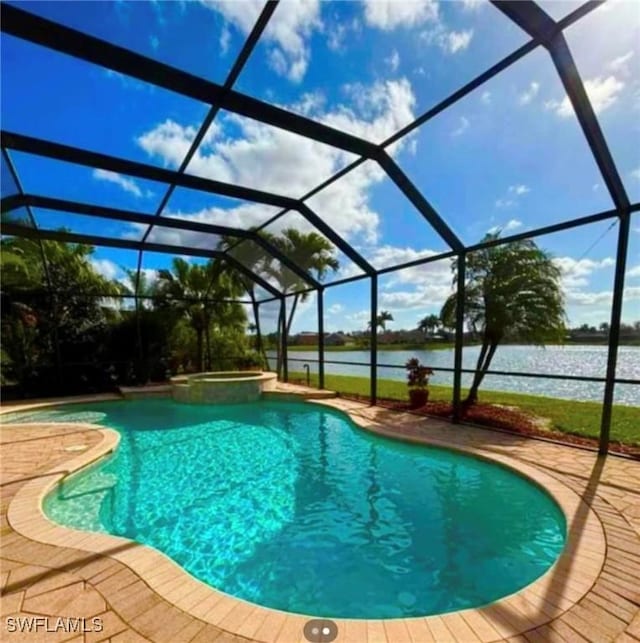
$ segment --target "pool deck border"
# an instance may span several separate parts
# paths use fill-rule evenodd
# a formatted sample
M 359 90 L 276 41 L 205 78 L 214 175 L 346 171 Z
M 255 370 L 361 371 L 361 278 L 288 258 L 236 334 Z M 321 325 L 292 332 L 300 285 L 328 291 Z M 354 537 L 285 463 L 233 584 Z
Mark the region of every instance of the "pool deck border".
M 599 460 L 594 454 L 540 442 L 537 451 L 562 450 L 568 467 L 550 467 L 532 452 L 526 462 L 519 453 L 536 442 L 495 433 L 487 445 L 486 430 L 459 427 L 338 398 L 314 401 L 345 412 L 359 428 L 392 438 L 453 449 L 508 466 L 545 488 L 559 504 L 567 518 L 568 538 L 564 553 L 546 573 L 527 587 L 486 607 L 425 617 L 381 620 L 332 619 L 338 624 L 338 641 L 408 643 L 433 641 L 568 640 L 640 640 L 640 495 L 623 493 L 622 498 L 629 499 L 627 517 L 596 492 L 603 467 L 611 463 L 635 484 L 640 483 L 640 464 L 613 456 Z M 42 512 L 42 498 L 65 477 L 93 463 L 117 448 L 119 434 L 110 429 L 74 424 L 75 432 L 93 434 L 92 442 L 82 453 L 72 452 L 53 468 L 36 472 L 18 488 L 8 505 L 6 518 L 11 531 L 24 539 L 60 550 L 88 553 L 123 564 L 147 589 L 195 623 L 183 629 L 216 631 L 216 640 L 250 640 L 274 643 L 305 640 L 301 632 L 305 622 L 315 616 L 297 615 L 255 605 L 220 592 L 195 579 L 161 552 L 120 537 L 77 531 L 51 523 Z M 566 483 L 570 460 L 593 460 L 584 493 L 571 477 L 572 488 Z M 177 640 L 173 634 L 156 628 L 152 637 L 140 624 L 149 608 L 123 621 L 148 640 Z M 95 584 L 107 603 L 118 586 Z M 40 424 L 13 429 L 24 432 L 37 425 L 44 434 L 61 426 Z M 603 580 L 604 589 L 594 594 L 594 586 Z M 517 445 L 518 453 L 510 452 L 510 440 Z M 619 497 L 619 483 L 614 484 L 614 496 Z M 624 591 L 615 598 L 617 585 Z M 11 583 L 11 571 L 8 576 L 2 580 Z

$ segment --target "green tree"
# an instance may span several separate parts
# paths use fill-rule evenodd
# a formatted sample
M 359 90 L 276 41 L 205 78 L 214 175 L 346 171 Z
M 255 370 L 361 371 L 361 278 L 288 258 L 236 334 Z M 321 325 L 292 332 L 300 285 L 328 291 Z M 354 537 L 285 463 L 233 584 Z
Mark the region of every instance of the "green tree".
M 330 271 L 336 271 L 340 265 L 334 254 L 334 249 L 330 242 L 318 233 L 314 232 L 305 233 L 290 227 L 277 236 L 269 235 L 268 240 L 284 255 L 303 270 L 315 275 L 317 279 L 321 279 Z M 307 301 L 308 293 L 296 292 L 307 286 L 305 281 L 275 259 L 270 259 L 266 267 L 268 273 L 276 279 L 282 292 L 287 293 L 294 292 L 289 309 L 288 315 L 280 316 L 279 323 L 280 332 L 287 338 L 290 334 L 293 320 L 299 301 Z M 279 373 L 282 367 L 281 360 L 281 355 L 279 350 L 277 369 Z
M 339 263 L 334 254 L 334 248 L 328 240 L 316 232 L 305 233 L 290 227 L 282 231 L 280 235 L 270 237 L 271 243 L 300 268 L 313 275 L 319 280 L 323 279 L 329 271 L 336 271 L 339 267 Z M 274 259 L 268 266 L 268 270 L 277 280 L 282 291 L 287 293 L 304 288 L 308 285 L 297 275 Z M 308 293 L 295 292 L 284 326 L 284 332 L 289 336 L 298 303 L 308 298 Z
M 59 369 L 64 361 L 71 362 L 93 361 L 101 349 L 101 340 L 106 332 L 107 323 L 115 314 L 106 304 L 109 298 L 117 296 L 120 292 L 119 286 L 97 273 L 91 262 L 94 247 L 53 241 L 38 241 L 22 238 L 2 239 L 1 263 L 3 282 L 2 286 L 3 304 L 3 371 L 22 383 L 30 376 L 49 367 L 52 359 Z M 61 380 L 59 371 L 56 382 L 50 382 L 58 386 L 69 383 L 67 379 Z
M 417 329 L 421 331 L 426 337 L 433 334 L 441 325 L 440 317 L 434 314 L 430 314 L 421 319 L 417 327 Z
M 238 286 L 226 270 L 224 263 L 217 259 L 211 260 L 204 264 L 191 264 L 181 258 L 174 258 L 171 270 L 165 269 L 159 270 L 156 291 L 156 307 L 161 308 L 172 308 L 187 319 L 196 336 L 196 366 L 199 371 L 203 371 L 205 367 L 204 359 L 206 346 L 206 368 L 211 369 L 211 328 L 218 329 L 224 324 L 244 323 L 244 312 L 239 304 L 228 303 L 222 300 L 234 298 L 238 293 Z
M 490 365 L 499 344 L 507 337 L 543 346 L 548 341 L 561 341 L 565 336 L 565 314 L 560 282 L 561 273 L 549 254 L 540 248 L 531 239 L 511 243 L 489 247 L 469 254 L 467 258 L 464 289 L 465 295 L 464 317 L 469 327 L 481 337 L 482 343 L 472 384 L 465 404 L 474 404 L 477 400 L 478 390 Z M 454 292 L 447 300 L 442 308 L 441 317 L 445 326 L 454 326 L 456 314 L 456 296 Z M 457 260 L 452 260 L 453 285 L 457 285 Z M 500 237 L 498 233 L 485 235 L 482 242 L 492 241 Z
M 389 311 L 383 310 L 377 315 L 376 320 L 376 329 L 379 328 L 383 331 L 387 330 L 386 329 L 386 323 L 390 321 L 394 321 L 393 315 Z M 369 321 L 368 326 L 369 330 L 371 330 L 371 321 Z
M 263 276 L 268 272 L 270 257 L 262 247 L 253 241 L 245 240 L 238 243 L 238 237 L 223 236 L 219 244 L 219 249 L 227 252 L 240 263 L 248 269 L 256 274 Z M 238 270 L 234 270 L 230 265 L 228 273 L 231 279 L 247 293 L 251 301 L 256 337 L 255 346 L 263 361 L 268 367 L 268 360 L 264 348 L 260 319 L 258 298 L 256 290 L 256 283 Z

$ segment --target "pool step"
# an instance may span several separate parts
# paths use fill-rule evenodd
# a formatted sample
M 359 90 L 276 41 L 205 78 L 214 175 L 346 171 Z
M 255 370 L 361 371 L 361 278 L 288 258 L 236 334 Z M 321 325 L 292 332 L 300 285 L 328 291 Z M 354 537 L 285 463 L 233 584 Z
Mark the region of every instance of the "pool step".
M 264 399 L 289 399 L 293 400 L 302 398 L 305 399 L 329 399 L 337 397 L 337 392 L 324 389 L 319 390 L 299 385 L 277 382 L 275 390 L 269 391 L 263 391 L 262 395 Z
M 128 399 L 141 399 L 161 397 L 167 397 L 171 396 L 171 385 L 165 384 L 159 384 L 157 385 L 131 387 L 119 387 L 119 391 L 123 398 Z

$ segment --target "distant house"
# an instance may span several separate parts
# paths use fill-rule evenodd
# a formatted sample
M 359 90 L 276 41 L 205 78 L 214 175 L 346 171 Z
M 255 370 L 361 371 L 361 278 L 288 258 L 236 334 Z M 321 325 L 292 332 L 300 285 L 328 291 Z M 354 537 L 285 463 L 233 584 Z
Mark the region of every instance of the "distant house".
M 298 345 L 316 345 L 318 342 L 318 332 L 302 332 L 293 337 L 292 343 Z
M 344 334 L 340 332 L 336 333 L 332 333 L 326 334 L 325 339 L 325 345 L 330 346 L 342 346 L 346 344 L 346 338 Z

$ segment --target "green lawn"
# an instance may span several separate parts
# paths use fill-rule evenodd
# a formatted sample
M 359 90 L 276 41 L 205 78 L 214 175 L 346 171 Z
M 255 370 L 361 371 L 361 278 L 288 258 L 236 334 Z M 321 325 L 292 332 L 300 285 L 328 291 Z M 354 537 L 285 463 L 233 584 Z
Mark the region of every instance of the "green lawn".
M 597 438 L 600 430 L 601 412 L 601 403 L 565 400 L 541 396 L 481 390 L 479 397 L 480 402 L 501 404 L 517 407 L 530 414 L 551 419 L 552 428 L 567 433 Z M 640 407 L 616 405 L 613 410 L 611 428 L 611 440 L 640 445 Z M 325 375 L 325 388 L 347 394 L 369 395 L 369 379 L 351 376 Z M 405 382 L 380 379 L 378 383 L 378 394 L 380 398 L 407 400 L 407 388 Z M 452 396 L 452 388 L 433 385 L 429 387 L 431 400 L 451 401 Z M 306 376 L 301 373 L 290 373 L 291 378 L 302 379 Z M 317 376 L 311 375 L 311 384 L 317 386 Z

